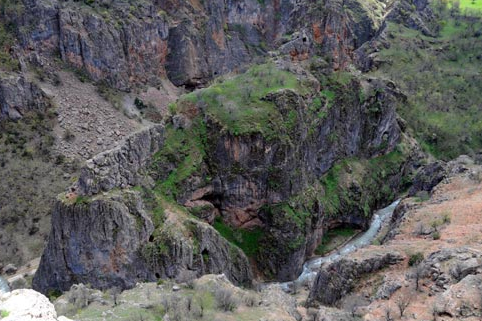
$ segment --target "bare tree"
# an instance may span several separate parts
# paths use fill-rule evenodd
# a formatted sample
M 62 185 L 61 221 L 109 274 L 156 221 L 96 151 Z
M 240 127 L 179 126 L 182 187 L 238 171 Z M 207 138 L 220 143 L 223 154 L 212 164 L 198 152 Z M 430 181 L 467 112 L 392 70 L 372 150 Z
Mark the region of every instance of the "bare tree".
M 113 301 L 114 301 L 114 305 L 117 306 L 118 302 L 118 297 L 122 291 L 121 290 L 119 287 L 114 287 L 110 289 L 109 292 Z
M 400 317 L 403 317 L 404 314 L 411 301 L 411 295 L 402 295 L 404 294 L 400 295 L 396 302 L 397 306 L 399 310 Z
M 392 316 L 392 311 L 389 305 L 388 304 L 385 308 L 384 313 L 385 321 L 392 321 L 394 320 Z
M 415 281 L 415 290 L 418 291 L 419 291 L 420 286 L 420 280 L 423 278 L 424 274 L 424 269 L 422 265 L 423 264 L 417 264 L 412 270 L 412 277 Z

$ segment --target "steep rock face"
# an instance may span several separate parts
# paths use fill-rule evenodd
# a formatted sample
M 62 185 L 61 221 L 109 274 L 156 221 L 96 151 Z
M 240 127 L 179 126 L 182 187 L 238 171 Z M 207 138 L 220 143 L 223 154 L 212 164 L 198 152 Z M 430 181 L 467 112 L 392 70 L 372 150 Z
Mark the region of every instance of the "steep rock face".
M 190 233 L 186 236 L 173 235 L 171 231 L 164 230 L 165 234 L 145 246 L 142 250 L 142 254 L 148 265 L 151 271 L 155 271 L 156 278 L 173 278 L 180 282 L 182 282 L 200 277 L 205 274 L 217 274 L 222 273 L 232 282 L 239 285 L 245 285 L 249 286 L 253 277 L 249 261 L 240 249 L 232 245 L 225 239 L 213 228 L 207 224 L 191 219 L 184 222 Z
M 387 17 L 387 19 L 404 25 L 413 29 L 419 30 L 426 35 L 431 36 L 435 35 L 438 30 L 438 24 L 435 18 L 435 16 L 427 0 L 417 0 L 412 2 L 406 1 L 398 1 L 393 9 Z
M 447 175 L 446 164 L 440 161 L 436 161 L 425 166 L 418 172 L 413 181 L 413 184 L 409 191 L 409 196 L 414 196 L 417 192 L 422 191 L 431 192 L 435 186 L 441 182 Z
M 386 267 L 397 263 L 403 260 L 402 255 L 396 252 L 391 253 L 384 253 L 380 254 L 376 253 L 369 255 L 358 261 L 353 259 L 343 259 L 325 267 L 318 273 L 312 288 L 311 288 L 308 300 L 311 302 L 317 301 L 326 305 L 333 305 L 339 300 L 352 291 L 356 284 L 356 280 L 365 275 L 382 269 Z
M 34 288 L 44 293 L 53 290 L 66 290 L 73 284 L 81 282 L 102 289 L 113 287 L 130 288 L 140 281 L 168 278 L 184 281 L 209 273 L 224 273 L 233 283 L 249 285 L 253 277 L 249 261 L 241 250 L 224 239 L 208 224 L 187 218 L 183 213 L 172 214 L 174 224 L 167 222 L 155 226 L 138 192 L 117 190 L 149 182 L 145 175 L 146 167 L 164 142 L 164 127 L 156 124 L 150 128 L 132 135 L 118 148 L 100 154 L 88 162 L 81 172 L 81 176 L 70 192 L 60 195 L 53 211 L 51 232 L 48 244 L 33 282 Z
M 195 154 L 191 154 L 187 157 L 161 152 L 162 157 L 154 161 L 155 179 L 182 204 L 196 209 L 196 204 L 202 204 L 203 209 L 210 208 L 214 216 L 220 214 L 224 222 L 233 227 L 248 230 L 259 227 L 263 229 L 262 245 L 255 257 L 259 269 L 265 277 L 281 280 L 293 280 L 301 271 L 304 260 L 311 255 L 320 242 L 329 214 L 338 216 L 338 221 L 365 227 L 371 218 L 367 209 L 383 204 L 382 196 L 375 197 L 362 206 L 355 201 L 342 205 L 330 214 L 322 197 L 328 190 L 320 184 L 320 180 L 337 161 L 349 157 L 371 158 L 391 152 L 400 141 L 402 134 L 394 107 L 405 98 L 391 85 L 372 79 L 361 83 L 354 80 L 345 89 L 345 95 L 341 90 L 334 93 L 337 98 L 332 101 L 322 100 L 319 107 L 313 106 L 309 96 L 303 96 L 291 89 L 280 90 L 268 94 L 262 100 L 273 104 L 277 114 L 273 114 L 273 119 L 280 122 L 279 134 L 272 137 L 255 129 L 249 134 L 237 134 L 230 132 L 228 125 L 218 119 L 207 110 L 201 93 L 196 106 L 189 102 L 181 102 L 187 109 L 180 111 L 180 117 L 190 120 L 191 128 L 197 127 L 200 119 L 204 120 L 205 141 L 199 143 L 204 149 L 202 159 L 194 160 Z M 187 172 L 183 167 L 186 162 L 198 164 L 196 169 L 172 187 L 171 181 L 179 172 Z M 397 168 L 394 176 L 399 176 L 390 184 L 389 191 L 398 189 L 404 168 Z M 367 97 L 360 101 L 358 94 L 363 88 L 368 89 Z M 183 128 L 174 129 L 174 124 L 169 124 L 171 135 L 182 132 Z M 349 192 L 360 198 L 362 186 Z
M 60 54 L 62 60 L 74 67 L 84 70 L 94 81 L 106 81 L 114 87 L 125 90 L 140 84 L 158 84 L 160 78 L 167 76 L 175 85 L 191 87 L 201 86 L 215 76 L 238 70 L 256 57 L 265 55 L 269 49 L 282 48 L 282 52 L 297 61 L 306 59 L 314 55 L 323 56 L 331 61 L 332 69 L 344 69 L 352 59 L 353 51 L 377 33 L 385 9 L 382 3 L 372 2 L 373 7 L 356 0 L 343 3 L 338 0 L 327 0 L 321 3 L 301 2 L 289 0 L 246 1 L 242 2 L 232 1 L 182 2 L 145 0 L 131 5 L 127 2 L 106 1 L 90 6 L 83 3 L 41 0 L 18 0 L 20 11 L 6 18 L 18 26 L 17 32 L 26 55 L 34 62 L 44 64 L 41 57 Z
M 439 26 L 436 17 L 431 8 L 427 0 L 407 1 L 403 0 L 394 2 L 383 23 L 374 37 L 360 45 L 355 51 L 353 55 L 353 60 L 358 68 L 365 72 L 376 69 L 384 60 L 378 56 L 378 52 L 383 49 L 386 49 L 390 46 L 387 40 L 387 22 L 395 22 L 404 25 L 409 28 L 422 31 L 425 35 L 432 36 L 436 35 L 439 30 Z
M 67 198 L 58 200 L 52 213 L 52 228 L 47 247 L 43 254 L 39 268 L 33 280 L 33 287 L 44 294 L 53 289 L 64 291 L 68 290 L 73 283 L 89 283 L 96 288 L 106 289 L 115 286 L 123 288 L 134 286 L 136 282 L 152 278 L 139 256 L 139 250 L 148 239 L 153 230 L 153 224 L 143 209 L 142 200 L 134 193 L 125 193 L 124 195 L 114 194 L 113 196 L 84 202 L 76 201 L 70 205 Z
M 0 77 L 0 120 L 3 119 L 17 120 L 23 117 L 24 113 L 31 111 L 44 111 L 49 106 L 49 102 L 46 96 L 38 86 L 31 82 L 30 82 L 22 76 L 12 75 L 13 76 Z
M 167 44 L 168 28 L 165 16 L 152 6 L 140 5 L 141 14 L 131 14 L 128 7 L 122 4 L 115 5 L 110 11 L 95 11 L 90 7 L 80 3 L 55 1 L 35 0 L 25 0 L 22 15 L 15 20 L 19 26 L 19 37 L 31 60 L 35 61 L 40 59 L 29 51 L 34 50 L 42 55 L 60 55 L 62 60 L 74 67 L 83 70 L 95 81 L 105 80 L 114 87 L 125 90 L 130 88 L 131 84 L 156 83 L 158 78 L 165 75 L 165 61 L 167 54 Z
M 81 170 L 81 174 L 75 188 L 83 195 L 93 195 L 103 191 L 108 191 L 116 187 L 124 188 L 130 186 L 139 185 L 143 178 L 141 170 L 144 169 L 151 160 L 154 154 L 163 146 L 164 140 L 164 125 L 155 125 L 147 129 L 134 134 L 127 138 L 125 143 L 114 149 L 98 154 L 92 159 L 87 161 L 87 164 Z

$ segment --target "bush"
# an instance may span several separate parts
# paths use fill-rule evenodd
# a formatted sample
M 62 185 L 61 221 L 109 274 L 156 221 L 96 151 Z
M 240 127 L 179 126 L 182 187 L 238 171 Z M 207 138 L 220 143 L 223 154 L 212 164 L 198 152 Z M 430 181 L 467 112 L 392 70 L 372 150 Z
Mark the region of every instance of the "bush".
M 419 264 L 423 261 L 424 257 L 424 256 L 421 252 L 417 252 L 417 253 L 411 255 L 409 259 L 408 264 L 410 266 L 415 266 Z
M 444 224 L 448 224 L 452 222 L 451 221 L 450 213 L 446 212 L 444 213 L 443 214 L 443 222 Z
M 440 232 L 438 231 L 436 231 L 432 233 L 432 236 L 434 240 L 436 240 L 440 239 L 441 235 L 440 237 Z
M 226 311 L 234 311 L 237 307 L 238 304 L 236 299 L 233 294 L 233 290 L 225 288 L 220 288 L 215 290 L 215 296 L 218 308 L 223 310 Z

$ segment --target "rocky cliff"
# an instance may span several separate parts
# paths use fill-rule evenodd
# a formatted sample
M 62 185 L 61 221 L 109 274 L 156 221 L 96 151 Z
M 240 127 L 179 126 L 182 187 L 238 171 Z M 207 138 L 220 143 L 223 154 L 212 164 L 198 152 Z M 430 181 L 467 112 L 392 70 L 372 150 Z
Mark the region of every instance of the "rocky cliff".
M 395 151 L 403 136 L 395 111 L 396 104 L 402 103 L 404 98 L 391 84 L 376 80 L 351 78 L 344 82 L 332 78 L 322 89 L 317 79 L 288 62 L 280 60 L 275 63 L 259 66 L 238 77 L 185 96 L 177 103 L 176 111 L 166 125 L 158 125 L 132 135 L 119 147 L 96 156 L 82 168 L 79 180 L 63 200 L 58 201 L 54 211 L 52 233 L 34 284 L 36 288 L 44 292 L 52 288 L 66 289 L 75 282 L 87 282 L 101 288 L 116 285 L 129 288 L 138 280 L 164 277 L 187 279 L 206 273 L 224 273 L 235 283 L 248 283 L 252 276 L 246 257 L 238 248 L 230 244 L 211 227 L 199 221 L 183 219 L 188 212 L 210 223 L 228 238 L 226 231 L 233 228 L 234 242 L 251 257 L 264 277 L 288 281 L 298 276 L 305 258 L 313 254 L 329 222 L 353 224 L 363 227 L 369 222 L 370 209 L 389 200 L 401 185 L 399 180 L 406 170 L 402 168 L 409 160 L 410 148 L 404 152 Z M 346 198 L 339 200 L 337 187 L 325 175 L 336 162 L 347 157 L 376 158 L 388 153 L 398 153 L 390 169 L 384 167 L 385 181 L 369 182 L 373 189 L 386 184 L 385 191 L 363 200 L 362 204 L 348 199 L 360 197 L 350 186 L 346 191 Z M 126 194 L 114 192 L 140 186 L 143 202 L 136 196 L 133 207 Z M 225 87 L 242 80 L 246 82 L 247 93 L 225 92 Z M 355 171 L 358 176 L 345 179 L 363 190 L 364 171 Z M 95 234 L 89 220 L 100 216 L 102 220 Z M 261 81 L 273 89 L 260 92 L 254 86 Z M 77 244 L 70 244 L 75 238 L 64 239 L 65 231 L 79 236 Z M 98 237 L 83 237 L 86 228 Z M 103 277 L 97 280 L 94 271 L 101 270 Z M 143 209 L 150 213 L 151 220 L 145 219 Z M 174 207 L 173 202 L 183 205 L 179 210 Z M 98 249 L 99 254 L 91 253 L 91 248 Z M 131 238 L 132 242 L 127 245 L 124 241 Z M 78 222 L 79 216 L 88 220 Z
M 369 3 L 354 1 L 343 2 L 336 0 L 328 0 L 320 2 L 283 0 L 224 2 L 219 0 L 206 2 L 190 1 L 120 1 L 85 2 L 34 0 L 17 0 L 5 6 L 8 14 L 5 18 L 15 26 L 21 47 L 30 62 L 41 65 L 49 65 L 49 57 L 58 56 L 70 66 L 83 70 L 95 81 L 105 81 L 117 88 L 126 90 L 141 84 L 159 85 L 159 80 L 167 75 L 174 84 L 195 87 L 206 84 L 209 79 L 233 71 L 237 71 L 256 57 L 263 56 L 270 50 L 279 49 L 297 62 L 318 55 L 329 59 L 332 69 L 345 69 L 351 61 L 354 50 L 375 35 L 381 24 L 385 10 L 384 4 L 374 1 Z
M 112 285 L 131 287 L 137 279 L 169 278 L 187 279 L 206 273 L 224 273 L 235 283 L 249 283 L 252 277 L 247 255 L 262 279 L 293 280 L 300 272 L 305 259 L 314 253 L 326 229 L 345 224 L 365 228 L 370 220 L 371 210 L 393 199 L 398 191 L 407 185 L 407 179 L 419 161 L 419 151 L 395 109 L 407 99 L 391 81 L 366 77 L 351 71 L 357 49 L 381 33 L 386 15 L 393 9 L 380 2 L 340 1 L 213 1 L 87 1 L 17 0 L 7 4 L 2 2 L 2 15 L 18 42 L 10 48 L 18 56 L 22 72 L 38 67 L 50 76 L 59 68 L 71 69 L 84 81 L 93 80 L 101 91 L 118 90 L 137 93 L 148 86 L 161 88 L 163 81 L 193 91 L 182 96 L 161 114 L 162 123 L 136 133 L 114 149 L 95 156 L 82 168 L 78 182 L 56 203 L 50 240 L 34 285 L 45 292 L 49 289 L 65 289 L 80 280 L 102 288 Z M 97 229 L 102 237 L 84 238 L 88 223 L 81 220 L 82 214 L 91 219 L 102 216 Z M 23 105 L 33 108 L 39 95 L 32 84 L 31 94 L 25 90 Z M 79 235 L 78 244 L 70 244 L 63 231 Z M 21 110 L 11 104 L 2 108 L 2 115 Z M 94 281 L 94 269 L 101 269 L 103 278 Z M 136 109 L 148 108 L 143 101 L 136 98 Z M 110 255 L 122 258 L 120 262 L 109 262 Z M 426 6 L 422 3 L 413 10 L 424 11 Z M 139 231 L 129 225 L 135 218 Z M 136 241 L 126 245 L 130 236 Z M 187 219 L 191 214 L 200 220 Z M 99 249 L 91 254 L 89 248 Z
M 396 252 L 389 252 L 385 253 L 374 253 L 365 257 L 360 261 L 348 259 L 343 259 L 322 268 L 318 274 L 310 291 L 308 300 L 312 304 L 316 301 L 324 305 L 333 305 L 339 300 L 344 297 L 352 291 L 356 285 L 357 280 L 368 274 L 375 272 L 387 267 L 398 263 L 403 260 L 403 256 Z
M 36 112 L 44 113 L 50 105 L 49 99 L 47 97 L 36 84 L 28 80 L 24 76 L 11 75 L 7 76 L 0 76 L 0 120 L 4 119 L 15 120 L 22 118 L 25 113 L 33 111 Z
M 233 283 L 250 285 L 252 274 L 249 263 L 242 251 L 227 242 L 209 225 L 187 217 L 186 213 L 177 211 L 166 213 L 165 221 L 159 222 L 156 216 L 144 202 L 138 191 L 125 190 L 127 187 L 142 183 L 140 176 L 148 161 L 163 144 L 163 126 L 159 125 L 133 135 L 119 148 L 98 155 L 83 168 L 79 182 L 72 187 L 69 192 L 60 194 L 53 210 L 51 235 L 33 282 L 34 288 L 44 293 L 54 290 L 68 290 L 72 284 L 83 282 L 101 289 L 113 287 L 130 288 L 140 281 L 164 278 L 174 278 L 180 281 L 185 281 L 209 273 L 224 273 Z

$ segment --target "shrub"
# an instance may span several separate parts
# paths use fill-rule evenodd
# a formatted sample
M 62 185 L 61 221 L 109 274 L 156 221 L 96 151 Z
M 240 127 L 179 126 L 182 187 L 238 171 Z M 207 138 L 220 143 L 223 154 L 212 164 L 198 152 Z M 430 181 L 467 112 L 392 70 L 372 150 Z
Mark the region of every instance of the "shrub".
M 440 239 L 441 235 L 440 237 L 440 232 L 438 231 L 436 231 L 432 233 L 432 236 L 434 240 L 436 240 Z
M 415 266 L 422 262 L 424 258 L 424 256 L 421 252 L 417 252 L 417 253 L 411 255 L 409 259 L 408 264 L 410 266 Z
M 444 212 L 443 215 L 443 222 L 444 224 L 448 224 L 452 222 L 451 221 L 450 213 L 446 212 Z
M 249 307 L 253 307 L 258 305 L 258 297 L 254 294 L 246 294 L 243 298 L 245 304 Z
M 233 294 L 233 292 L 231 289 L 223 288 L 219 288 L 215 290 L 215 295 L 216 301 L 218 308 L 223 310 L 224 311 L 234 311 L 237 307 L 238 304 L 236 299 Z

